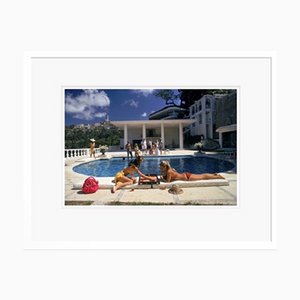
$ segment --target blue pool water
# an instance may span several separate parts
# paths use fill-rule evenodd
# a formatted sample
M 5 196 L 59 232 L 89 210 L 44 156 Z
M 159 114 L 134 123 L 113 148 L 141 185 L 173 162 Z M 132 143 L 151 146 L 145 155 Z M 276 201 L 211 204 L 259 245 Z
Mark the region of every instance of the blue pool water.
M 233 164 L 227 161 L 204 157 L 184 156 L 174 156 L 172 157 L 168 156 L 164 157 L 160 156 L 158 157 L 145 157 L 139 168 L 143 174 L 159 174 L 160 170 L 159 165 L 162 160 L 166 160 L 170 161 L 171 166 L 179 172 L 187 172 L 199 174 L 204 173 L 214 173 L 225 172 L 232 169 L 234 166 Z M 113 177 L 119 171 L 128 166 L 129 161 L 126 157 L 125 161 L 121 158 L 113 158 L 108 160 L 97 160 L 79 165 L 74 167 L 73 170 L 78 173 L 90 176 L 101 177 Z

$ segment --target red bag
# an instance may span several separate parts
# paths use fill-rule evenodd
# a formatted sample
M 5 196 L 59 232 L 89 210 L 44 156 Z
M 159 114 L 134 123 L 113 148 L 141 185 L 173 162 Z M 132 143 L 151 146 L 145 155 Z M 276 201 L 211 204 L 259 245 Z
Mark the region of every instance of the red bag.
M 86 194 L 94 193 L 98 190 L 99 186 L 98 185 L 98 181 L 93 177 L 88 177 L 84 182 L 83 186 L 82 187 L 82 192 Z

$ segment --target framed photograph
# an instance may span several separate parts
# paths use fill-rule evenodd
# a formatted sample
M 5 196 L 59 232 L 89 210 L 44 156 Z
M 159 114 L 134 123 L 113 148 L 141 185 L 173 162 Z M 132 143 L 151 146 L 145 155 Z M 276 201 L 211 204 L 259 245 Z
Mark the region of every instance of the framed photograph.
M 107 53 L 25 53 L 25 90 L 24 133 L 26 138 L 25 161 L 26 176 L 25 181 L 25 248 L 114 249 L 225 249 L 274 248 L 274 201 L 272 193 L 272 107 L 274 79 L 274 55 L 269 53 L 244 55 L 239 54 L 223 55 L 199 54 L 143 54 L 138 53 L 111 55 Z

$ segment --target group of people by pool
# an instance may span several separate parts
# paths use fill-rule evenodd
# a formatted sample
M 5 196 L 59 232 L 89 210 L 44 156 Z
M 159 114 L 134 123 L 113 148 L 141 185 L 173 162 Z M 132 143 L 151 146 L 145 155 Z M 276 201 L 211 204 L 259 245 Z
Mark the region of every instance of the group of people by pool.
M 151 182 L 156 183 L 158 179 L 157 176 L 148 176 L 143 174 L 139 169 L 139 167 L 144 158 L 140 154 L 135 159 L 130 161 L 127 167 L 120 171 L 115 175 L 115 185 L 112 187 L 111 192 L 114 193 L 118 190 L 128 185 L 133 184 L 137 182 L 137 180 L 134 175 L 136 173 L 138 174 L 141 180 L 147 180 Z M 160 162 L 160 173 L 161 175 L 160 180 L 167 182 L 171 182 L 177 180 L 188 181 L 192 181 L 208 179 L 224 179 L 224 177 L 217 173 L 213 174 L 209 173 L 199 174 L 194 174 L 187 172 L 182 173 L 178 173 L 175 169 L 171 167 L 169 161 L 164 160 Z
M 151 139 L 147 142 L 145 138 L 144 137 L 139 146 L 136 142 L 133 146 L 134 147 L 131 146 L 130 142 L 127 142 L 126 146 L 125 144 L 125 148 L 127 152 L 127 157 L 128 159 L 130 155 L 131 159 L 133 156 L 132 152 L 134 152 L 135 153 L 135 157 L 139 156 L 139 151 L 141 151 L 143 155 L 161 155 L 164 149 L 164 147 L 163 143 L 161 139 L 160 140 L 152 141 Z M 133 149 L 133 151 L 132 151 L 132 147 Z

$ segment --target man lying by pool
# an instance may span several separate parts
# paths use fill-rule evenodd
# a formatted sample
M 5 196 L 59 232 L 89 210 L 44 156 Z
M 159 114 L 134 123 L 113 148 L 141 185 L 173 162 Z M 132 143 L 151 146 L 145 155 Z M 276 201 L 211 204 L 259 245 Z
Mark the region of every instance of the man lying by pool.
M 202 174 L 194 174 L 187 172 L 182 173 L 178 173 L 175 169 L 173 169 L 168 161 L 161 161 L 160 165 L 160 169 L 163 181 L 170 182 L 177 180 L 188 181 L 192 181 L 210 179 L 225 179 L 224 177 L 219 174 L 204 173 Z
M 128 166 L 121 171 L 116 174 L 115 177 L 115 186 L 112 187 L 111 192 L 114 193 L 119 189 L 120 189 L 128 185 L 136 183 L 136 179 L 134 176 L 135 171 L 142 179 L 144 179 L 149 180 L 155 182 L 157 181 L 157 177 L 153 177 L 144 175 L 138 168 L 143 160 L 142 156 L 137 156 L 137 158 L 131 161 Z M 126 177 L 129 175 L 131 177 Z

